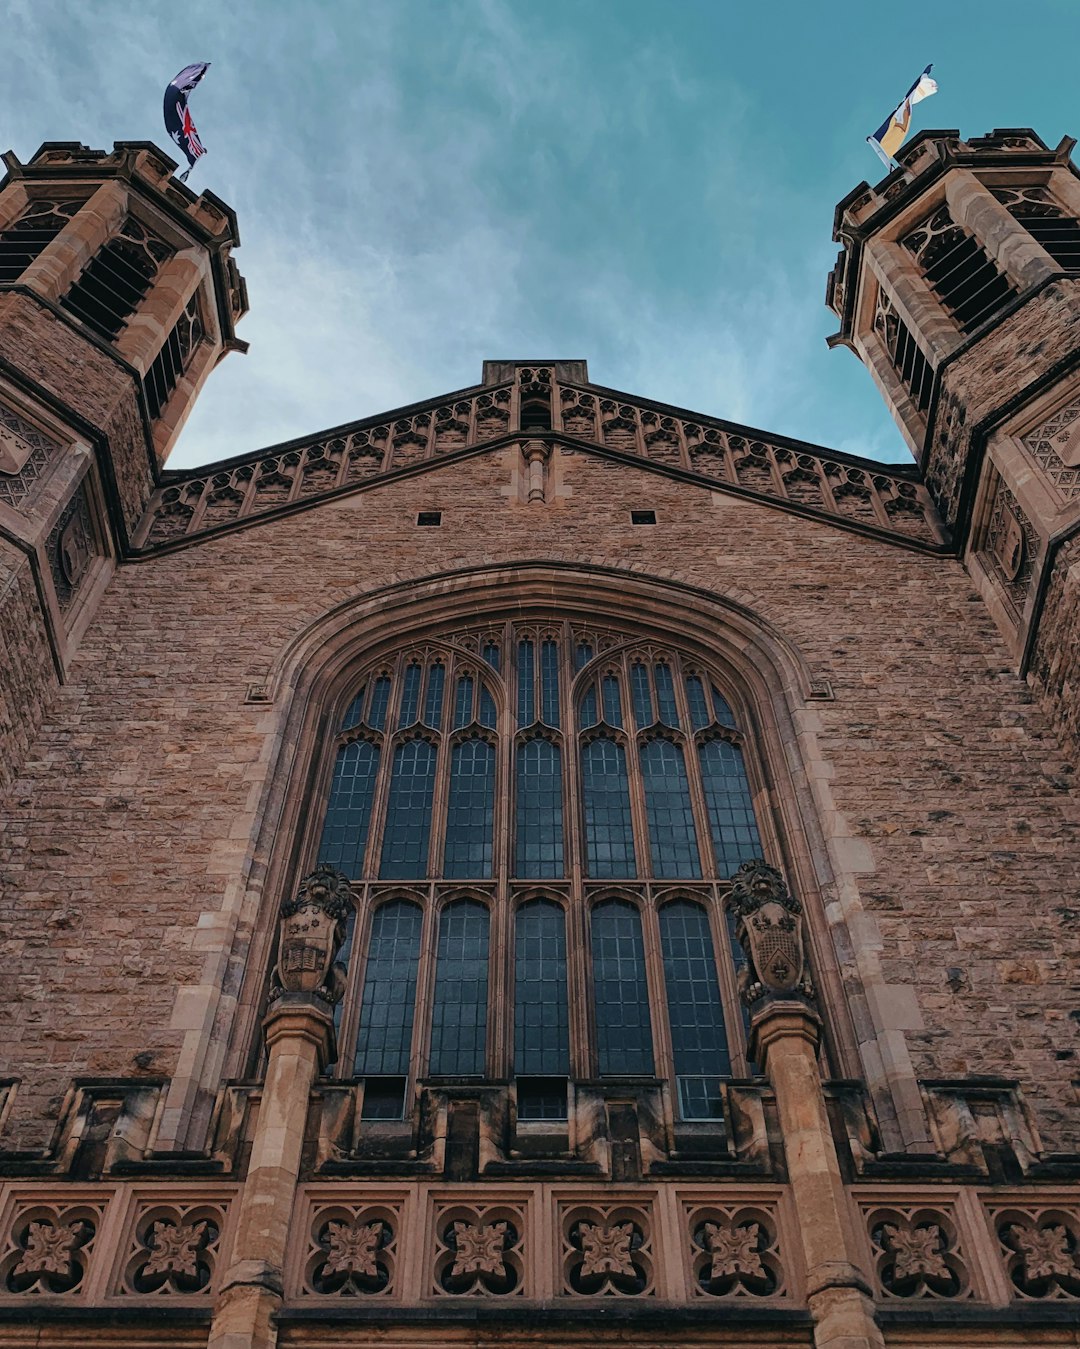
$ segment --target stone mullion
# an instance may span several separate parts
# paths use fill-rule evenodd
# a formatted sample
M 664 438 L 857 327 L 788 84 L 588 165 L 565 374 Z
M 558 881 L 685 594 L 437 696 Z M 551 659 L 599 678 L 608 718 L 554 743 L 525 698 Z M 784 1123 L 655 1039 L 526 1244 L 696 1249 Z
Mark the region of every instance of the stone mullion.
M 652 877 L 652 855 L 650 843 L 647 806 L 638 753 L 639 738 L 642 730 L 637 725 L 630 674 L 631 663 L 625 650 L 618 658 L 622 673 L 621 683 L 623 694 L 623 719 L 625 724 L 626 762 L 636 862 L 635 872 L 639 876 Z M 598 697 L 602 699 L 602 692 L 599 688 L 602 672 L 598 684 Z
M 430 1058 L 430 1037 L 433 1015 L 433 999 L 436 975 L 439 914 L 434 886 L 428 882 L 423 888 L 426 892 L 423 912 L 419 959 L 414 1000 L 412 1036 L 409 1064 L 409 1077 L 406 1094 L 406 1118 L 417 1095 L 417 1085 L 421 1078 L 427 1075 Z
M 680 464 L 685 471 L 694 471 L 693 464 L 690 454 L 685 431 L 685 424 L 682 418 L 674 418 L 679 448 Z
M 946 179 L 946 200 L 953 220 L 972 234 L 988 256 L 996 261 L 1009 279 L 1021 290 L 1032 287 L 1061 270 L 1060 266 L 1026 229 L 1022 221 L 1014 216 L 970 170 L 953 168 Z
M 94 192 L 66 226 L 47 246 L 22 274 L 18 281 L 51 300 L 57 300 L 66 293 L 90 260 L 108 239 L 116 235 L 129 211 L 129 193 L 127 187 L 117 179 L 105 183 Z
M 178 253 L 161 265 L 148 292 L 125 323 L 114 344 L 117 351 L 145 376 L 192 298 L 210 277 L 209 259 L 195 247 Z M 212 346 L 220 345 L 216 314 L 210 305 L 200 304 L 200 316 L 205 334 L 202 340 Z
M 909 446 L 916 457 L 921 459 L 926 428 L 926 419 L 918 409 L 911 394 L 900 378 L 887 345 L 876 331 L 870 329 L 856 338 L 856 345 L 860 358 L 866 367 L 899 428 L 908 440 Z
M 677 1109 L 677 1091 L 675 1081 L 674 1056 L 667 1010 L 666 986 L 658 914 L 654 895 L 647 894 L 640 910 L 654 1053 L 654 1070 L 656 1076 L 668 1081 L 673 1111 Z
M 340 1079 L 353 1077 L 356 1042 L 359 1028 L 362 989 L 372 918 L 371 887 L 366 884 L 361 887 L 361 895 L 358 903 L 354 887 L 355 913 L 345 993 L 343 997 L 336 1074 Z
M 490 911 L 490 940 L 488 964 L 489 984 L 486 1060 L 488 1076 L 496 1081 L 508 1078 L 511 1070 L 512 1046 L 510 1039 L 513 1030 L 511 973 L 509 965 L 513 957 L 512 927 L 509 892 L 506 884 L 500 884 L 493 899 Z
M 598 1068 L 594 1028 L 591 946 L 591 916 L 580 890 L 575 889 L 566 907 L 567 990 L 569 1009 L 570 1043 L 570 1077 L 577 1082 L 595 1077 Z
M 7 185 L 0 197 L 0 231 L 5 231 L 17 223 L 27 212 L 29 208 L 41 201 L 57 202 L 62 195 L 57 184 L 57 191 L 35 197 L 30 195 L 25 184 L 16 180 Z
M 452 760 L 452 732 L 440 734 L 428 732 L 435 737 L 436 753 L 436 766 L 432 797 L 431 821 L 429 826 L 428 855 L 426 874 L 428 878 L 442 877 L 444 869 L 444 854 L 446 834 L 450 771 Z M 477 675 L 474 697 L 478 704 L 479 696 L 479 678 Z M 422 707 L 418 710 L 422 716 Z
M 928 284 L 915 258 L 899 243 L 874 238 L 865 245 L 865 255 L 868 267 L 890 299 L 914 340 L 935 370 L 965 339 L 957 324 L 948 314 Z
M 728 1048 L 732 1063 L 732 1076 L 746 1076 L 748 1068 L 748 1048 L 745 1042 L 745 1029 L 730 936 L 724 909 L 723 896 L 715 886 L 707 909 L 723 1007 Z

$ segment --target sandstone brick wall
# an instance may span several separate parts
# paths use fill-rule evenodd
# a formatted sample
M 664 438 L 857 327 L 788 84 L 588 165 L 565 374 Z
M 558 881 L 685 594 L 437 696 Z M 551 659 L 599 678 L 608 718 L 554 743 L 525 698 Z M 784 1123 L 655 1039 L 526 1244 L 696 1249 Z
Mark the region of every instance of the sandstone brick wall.
M 1076 794 L 1046 716 L 1014 674 L 989 616 L 957 562 L 922 555 L 584 454 L 560 457 L 557 474 L 564 495 L 546 506 L 520 506 L 510 488 L 514 449 L 467 460 L 118 571 L 5 808 L 13 821 L 0 862 L 10 890 L 0 940 L 4 1065 L 26 1078 L 14 1134 L 23 1143 L 39 1142 L 72 1074 L 172 1073 L 183 1034 L 193 1023 L 175 989 L 198 982 L 209 955 L 233 934 L 215 929 L 212 916 L 243 869 L 266 802 L 265 786 L 287 695 L 271 708 L 244 703 L 248 682 L 262 679 L 287 642 L 330 606 L 397 579 L 516 559 L 553 559 L 633 568 L 744 597 L 801 649 L 815 674 L 832 681 L 836 701 L 816 704 L 835 805 L 871 852 L 875 870 L 859 879 L 868 916 L 858 938 L 880 944 L 884 978 L 913 990 L 925 1025 L 907 1039 L 921 1075 L 1002 1074 L 1022 1078 L 1050 1148 L 1080 1148 L 1080 1113 L 1072 1103 L 1077 1066 L 1077 899 Z M 233 993 L 243 973 L 242 939 L 225 965 Z M 657 528 L 631 527 L 629 511 L 655 508 Z M 442 528 L 417 529 L 415 513 L 441 509 Z
M 0 793 L 10 787 L 17 765 L 23 761 L 36 734 L 46 707 L 58 684 L 49 649 L 48 640 L 28 557 L 6 541 L 0 540 L 0 713 Z
M 45 307 L 23 293 L 0 294 L 0 351 L 26 374 L 108 436 L 112 468 L 126 526 L 130 534 L 142 515 L 152 487 L 150 463 L 138 411 L 134 380 L 131 374 L 68 324 L 60 321 Z
M 1073 762 L 1080 762 L 1080 564 L 1080 539 L 1073 539 L 1063 546 L 1057 555 L 1048 585 L 1037 633 L 1029 680 L 1047 703 L 1065 745 L 1070 748 Z

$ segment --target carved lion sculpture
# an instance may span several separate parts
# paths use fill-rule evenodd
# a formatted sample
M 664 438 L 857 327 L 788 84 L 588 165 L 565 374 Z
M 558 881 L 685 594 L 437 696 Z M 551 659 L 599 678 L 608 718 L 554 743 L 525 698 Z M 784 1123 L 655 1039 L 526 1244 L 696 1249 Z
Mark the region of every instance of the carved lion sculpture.
M 334 1005 L 341 1000 L 345 986 L 345 967 L 335 959 L 345 940 L 347 918 L 352 908 L 351 888 L 347 876 L 328 865 L 320 865 L 301 882 L 296 898 L 283 903 L 281 910 L 278 960 L 271 977 L 270 997 L 272 1001 L 286 993 L 313 993 Z

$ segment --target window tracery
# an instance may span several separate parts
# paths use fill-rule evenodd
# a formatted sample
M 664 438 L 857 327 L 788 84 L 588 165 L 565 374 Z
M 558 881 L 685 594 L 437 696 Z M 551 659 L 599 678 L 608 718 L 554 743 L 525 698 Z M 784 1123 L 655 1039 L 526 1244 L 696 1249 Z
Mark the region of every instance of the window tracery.
M 509 622 L 434 639 L 373 661 L 343 693 L 323 760 L 325 807 L 311 858 L 341 868 L 351 879 L 358 909 L 349 933 L 349 987 L 340 1016 L 340 1072 L 364 1078 L 363 1118 L 401 1119 L 417 1079 L 513 1080 L 519 1120 L 566 1119 L 570 1081 L 598 1077 L 669 1081 L 674 1112 L 685 1121 L 718 1117 L 722 1079 L 751 1072 L 736 991 L 736 951 L 722 904 L 728 878 L 742 862 L 764 853 L 739 727 L 720 675 L 685 651 L 613 629 Z M 492 999 L 505 999 L 506 1014 L 495 1014 Z

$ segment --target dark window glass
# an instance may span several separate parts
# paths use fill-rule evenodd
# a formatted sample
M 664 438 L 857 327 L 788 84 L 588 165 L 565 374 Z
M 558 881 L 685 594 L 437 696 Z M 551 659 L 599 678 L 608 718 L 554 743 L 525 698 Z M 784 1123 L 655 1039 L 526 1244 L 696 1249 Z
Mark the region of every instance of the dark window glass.
M 428 671 L 424 718 L 425 723 L 433 729 L 437 730 L 441 728 L 443 695 L 445 680 L 445 668 L 440 664 L 435 664 Z
M 636 875 L 631 814 L 625 754 L 623 747 L 606 736 L 601 736 L 583 747 L 581 757 L 587 863 L 587 872 L 592 878 L 632 877 Z
M 687 696 L 692 722 L 694 729 L 700 729 L 709 724 L 712 719 L 708 706 L 702 680 L 697 676 L 689 676 L 686 681 Z
M 485 1068 L 489 925 L 488 909 L 474 901 L 465 900 L 452 903 L 440 915 L 429 1071 L 434 1075 L 481 1076 Z
M 418 719 L 419 702 L 421 682 L 421 667 L 417 664 L 410 664 L 405 671 L 399 721 L 399 727 L 405 727 L 413 725 Z
M 473 719 L 474 682 L 470 676 L 462 676 L 457 683 L 455 702 L 454 729 L 461 729 L 470 723 Z
M 361 723 L 363 716 L 364 698 L 365 690 L 361 688 L 349 705 L 343 718 L 340 729 L 342 731 L 350 729 Z
M 522 905 L 516 914 L 515 989 L 515 1074 L 566 1076 L 569 1069 L 569 1044 L 566 969 L 566 947 L 564 915 L 559 905 L 543 900 L 534 900 Z
M 701 872 L 686 768 L 681 748 L 669 740 L 658 738 L 641 747 L 640 761 L 645 793 L 653 874 L 658 877 L 699 877 Z
M 742 862 L 763 855 L 742 754 L 739 747 L 719 739 L 711 739 L 699 747 L 699 760 L 718 874 L 724 877 L 731 876 Z
M 592 659 L 594 654 L 592 646 L 587 643 L 577 643 L 575 650 L 575 669 L 579 671 Z
M 187 368 L 194 353 L 205 335 L 197 296 L 195 296 L 170 332 L 144 377 L 142 383 L 148 411 L 151 419 L 156 419 L 167 403 Z
M 379 749 L 365 740 L 360 740 L 341 748 L 338 752 L 318 856 L 320 862 L 329 863 L 353 879 L 361 877 L 379 759 Z
M 517 1092 L 517 1113 L 520 1120 L 526 1121 L 549 1120 L 567 1120 L 567 1081 L 565 1077 L 545 1077 L 523 1078 L 519 1077 L 516 1082 Z
M 558 728 L 559 724 L 559 652 L 557 643 L 553 641 L 545 641 L 541 648 L 541 669 L 542 719 L 547 725 Z
M 500 667 L 500 650 L 498 645 L 494 643 L 487 643 L 483 649 L 483 658 L 494 670 L 498 671 Z
M 621 728 L 623 724 L 620 686 L 617 677 L 613 675 L 605 675 L 601 683 L 604 720 L 612 727 Z
M 579 719 L 581 728 L 586 729 L 596 724 L 599 719 L 597 708 L 597 699 L 595 687 L 589 687 L 581 699 Z
M 703 908 L 685 901 L 677 901 L 660 908 L 659 919 L 667 1001 L 681 1116 L 685 1119 L 718 1117 L 721 1112 L 717 1079 L 730 1074 L 730 1060 L 711 935 L 707 916 Z
M 482 685 L 480 691 L 480 705 L 479 720 L 481 725 L 488 728 L 494 729 L 497 723 L 496 708 L 494 698 L 488 689 Z
M 491 876 L 495 772 L 495 749 L 479 738 L 470 738 L 455 746 L 451 756 L 451 762 L 445 850 L 444 875 L 453 878 L 478 878 Z
M 735 717 L 729 705 L 716 687 L 712 685 L 712 694 L 716 721 L 720 724 L 734 729 L 736 725 Z
M 368 722 L 374 729 L 383 730 L 391 687 L 390 677 L 380 676 L 375 682 L 372 694 L 372 700 L 368 715 Z
M 653 1070 L 652 1039 L 643 942 L 639 914 L 631 904 L 614 900 L 597 905 L 591 915 L 592 951 L 600 1073 L 605 1075 L 650 1074 Z
M 407 1078 L 402 1076 L 388 1077 L 369 1077 L 365 1080 L 360 1118 L 365 1121 L 396 1121 L 403 1119 L 407 1087 Z
M 419 878 L 426 875 L 436 760 L 436 749 L 426 740 L 410 740 L 399 746 L 394 756 L 379 876 L 386 879 Z
M 521 641 L 518 646 L 518 727 L 530 726 L 535 719 L 534 670 L 534 647 L 532 641 Z
M 532 739 L 517 749 L 516 875 L 525 878 L 553 878 L 563 876 L 563 835 L 561 753 L 558 747 L 543 739 Z
M 659 720 L 669 727 L 679 728 L 679 720 L 671 671 L 668 665 L 661 663 L 654 666 L 654 673 L 659 711 Z
M 24 217 L 0 232 L 0 283 L 14 283 L 31 264 L 70 222 L 70 218 L 78 209 L 80 203 L 61 203 L 57 211 L 52 210 L 52 203 L 41 201 L 28 204 Z
M 631 687 L 634 717 L 640 729 L 652 725 L 653 721 L 652 699 L 647 668 L 640 664 L 634 664 L 631 669 Z
M 418 906 L 402 901 L 392 901 L 377 909 L 373 917 L 365 972 L 354 1075 L 403 1075 L 409 1072 L 418 960 L 420 948 L 422 916 Z
M 88 263 L 60 303 L 100 336 L 109 341 L 115 340 L 149 289 L 157 270 L 154 260 L 137 242 L 116 238 L 105 243 Z

